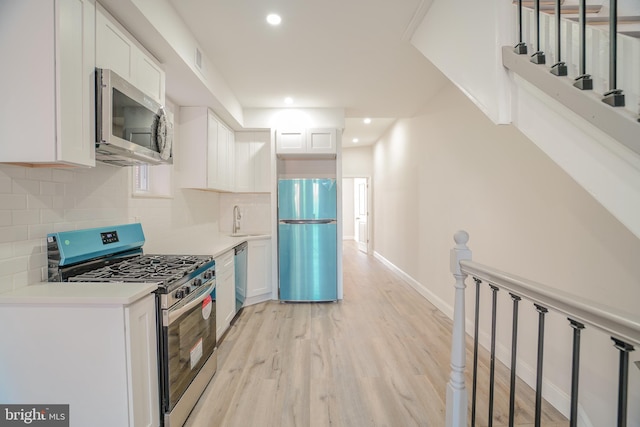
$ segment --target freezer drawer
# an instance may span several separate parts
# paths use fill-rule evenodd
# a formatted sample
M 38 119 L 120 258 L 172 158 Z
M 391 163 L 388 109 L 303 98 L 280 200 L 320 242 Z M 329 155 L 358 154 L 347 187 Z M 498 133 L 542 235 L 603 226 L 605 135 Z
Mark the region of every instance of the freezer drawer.
M 280 300 L 287 301 L 337 301 L 337 227 L 335 223 L 315 224 L 281 224 L 279 226 L 279 282 Z

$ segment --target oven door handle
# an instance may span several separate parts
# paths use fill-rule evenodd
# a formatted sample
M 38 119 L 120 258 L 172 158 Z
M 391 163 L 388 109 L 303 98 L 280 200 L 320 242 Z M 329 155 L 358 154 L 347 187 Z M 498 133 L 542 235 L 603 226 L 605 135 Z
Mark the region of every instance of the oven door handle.
M 194 299 L 183 305 L 175 309 L 170 309 L 168 315 L 168 323 L 170 324 L 184 313 L 188 311 L 198 304 L 205 300 L 208 295 L 213 291 L 216 285 L 215 280 L 212 280 L 212 284 L 203 292 Z

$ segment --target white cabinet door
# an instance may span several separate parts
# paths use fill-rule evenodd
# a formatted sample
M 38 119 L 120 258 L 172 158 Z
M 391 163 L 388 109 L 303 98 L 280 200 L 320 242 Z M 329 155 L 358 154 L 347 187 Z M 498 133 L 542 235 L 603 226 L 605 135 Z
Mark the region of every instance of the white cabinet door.
M 272 291 L 271 280 L 271 267 L 272 263 L 271 256 L 271 239 L 263 239 L 259 240 L 249 240 L 248 245 L 247 276 L 247 299 L 254 299 L 248 303 L 259 302 L 259 297 L 264 296 L 264 300 L 269 299 Z
M 330 128 L 311 128 L 303 130 L 276 130 L 276 153 L 279 155 L 303 155 L 303 157 L 312 157 L 319 155 L 324 157 L 328 155 L 333 157 L 337 152 L 337 133 L 336 129 Z
M 220 154 L 218 149 L 220 142 L 219 122 L 212 112 L 208 112 L 206 127 L 207 141 L 207 164 L 205 170 L 207 173 L 206 188 L 213 189 L 221 189 L 221 181 L 219 163 L 219 158 Z M 185 144 L 192 144 L 192 141 L 184 141 Z
M 96 67 L 110 69 L 161 104 L 165 103 L 165 74 L 159 65 L 144 49 L 126 29 L 120 24 L 102 7 L 98 6 L 96 17 Z
M 127 363 L 130 373 L 129 383 L 131 388 L 129 418 L 132 426 L 154 427 L 159 425 L 159 415 L 157 349 L 155 305 L 155 299 L 154 295 L 150 295 L 125 308 L 125 328 L 127 343 Z
M 271 191 L 271 167 L 270 132 L 254 132 L 254 136 L 252 144 L 251 155 L 254 174 L 253 178 L 254 190 L 256 192 L 262 192 L 266 193 Z
M 217 145 L 217 165 L 218 189 L 227 191 L 229 184 L 229 139 L 230 137 L 228 128 L 219 122 L 217 128 L 218 132 Z
M 134 83 L 134 67 L 136 46 L 130 38 L 124 31 L 99 4 L 96 15 L 96 67 L 113 70 L 117 74 L 129 82 Z
M 307 129 L 306 141 L 307 143 L 307 153 L 330 154 L 336 154 L 336 129 L 328 128 L 326 129 Z
M 10 368 L 3 370 L 2 389 L 12 391 L 4 394 L 3 403 L 46 402 L 70 403 L 72 426 L 122 427 L 159 426 L 158 378 L 155 315 L 155 295 L 149 294 L 131 305 L 73 304 L 56 303 L 55 299 L 46 304 L 8 304 L 0 306 L 0 324 L 13 326 L 4 330 L 0 346 L 1 362 Z
M 227 191 L 234 191 L 235 187 L 235 132 L 231 129 L 227 127 L 227 161 L 225 173 L 226 175 L 226 186 L 224 189 Z
M 235 147 L 234 151 L 235 161 L 235 191 L 240 192 L 250 192 L 254 191 L 254 187 L 253 183 L 254 179 L 254 170 L 252 158 L 253 138 L 253 132 L 237 132 L 235 135 Z
M 232 250 L 215 259 L 216 269 L 216 338 L 218 342 L 229 326 L 231 321 L 235 315 L 235 278 L 234 251 Z
M 64 165 L 95 166 L 94 116 L 92 106 L 95 89 L 95 0 L 60 0 L 43 2 L 39 0 L 12 1 L 10 7 L 3 7 L 0 16 L 0 57 L 2 61 L 2 77 L 0 81 L 0 89 L 4 102 L 0 103 L 0 116 L 3 124 L 0 128 L 0 162 Z
M 304 153 L 307 151 L 306 144 L 306 131 L 303 129 L 293 129 L 289 130 L 276 130 L 276 151 L 278 154 L 299 153 Z
M 186 188 L 194 188 L 223 191 L 234 191 L 235 174 L 234 146 L 235 142 L 234 132 L 228 127 L 210 110 L 205 107 L 180 107 L 180 142 L 177 146 L 176 165 L 181 174 L 181 185 Z
M 266 131 L 243 131 L 235 133 L 236 142 L 234 146 L 235 166 L 235 180 L 234 191 L 239 192 L 269 192 L 271 181 L 270 172 L 271 168 L 270 151 L 270 132 Z
M 136 63 L 136 86 L 141 90 L 151 96 L 163 106 L 165 102 L 165 74 L 158 64 L 151 60 L 148 56 L 142 54 L 138 56 Z

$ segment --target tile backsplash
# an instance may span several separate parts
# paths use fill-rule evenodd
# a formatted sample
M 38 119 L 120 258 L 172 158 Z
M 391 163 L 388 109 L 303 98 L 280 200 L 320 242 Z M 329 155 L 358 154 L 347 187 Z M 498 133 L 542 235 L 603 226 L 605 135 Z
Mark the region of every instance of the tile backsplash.
M 147 241 L 162 238 L 167 230 L 198 229 L 204 227 L 225 233 L 231 231 L 231 212 L 235 204 L 239 205 L 243 213 L 243 230 L 247 232 L 270 232 L 270 196 L 264 195 L 221 194 L 211 192 L 174 188 L 173 198 L 134 198 L 131 193 L 131 168 L 121 168 L 100 164 L 93 168 L 32 168 L 0 164 L 0 293 L 46 280 L 46 234 L 53 232 L 104 226 L 141 221 Z
M 51 232 L 96 227 L 112 224 L 130 222 L 128 210 L 128 170 L 105 166 L 87 169 L 31 168 L 8 165 L 0 165 L 0 292 L 46 280 L 46 252 L 45 239 L 47 234 Z
M 238 206 L 241 214 L 240 227 L 240 233 L 257 234 L 271 234 L 271 194 L 265 194 L 221 193 L 220 196 L 219 232 L 229 234 L 232 232 L 233 220 L 233 210 L 234 206 Z

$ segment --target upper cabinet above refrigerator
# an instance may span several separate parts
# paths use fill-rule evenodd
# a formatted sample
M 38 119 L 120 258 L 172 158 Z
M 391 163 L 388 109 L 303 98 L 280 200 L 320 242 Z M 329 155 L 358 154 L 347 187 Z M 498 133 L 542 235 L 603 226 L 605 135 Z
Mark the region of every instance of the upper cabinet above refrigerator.
M 333 128 L 311 128 L 307 129 L 278 129 L 276 132 L 276 154 L 280 157 L 305 158 L 335 158 L 337 151 L 337 130 Z

